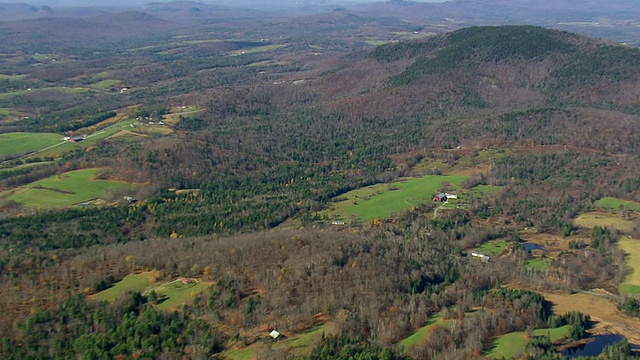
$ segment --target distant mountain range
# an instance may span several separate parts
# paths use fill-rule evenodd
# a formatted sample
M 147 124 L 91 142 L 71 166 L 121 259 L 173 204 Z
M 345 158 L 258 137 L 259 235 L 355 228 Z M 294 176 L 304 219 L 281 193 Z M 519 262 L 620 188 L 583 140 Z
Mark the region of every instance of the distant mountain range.
M 609 1 L 595 0 L 453 0 L 442 3 L 434 3 L 397 0 L 377 2 L 314 0 L 223 0 L 212 2 L 182 1 L 141 3 L 142 1 L 114 1 L 94 3 L 107 6 L 86 7 L 85 2 L 52 0 L 49 5 L 31 5 L 24 3 L 0 3 L 0 22 L 44 18 L 89 18 L 107 13 L 116 13 L 126 11 L 137 11 L 147 13 L 158 19 L 180 22 L 187 25 L 213 19 L 235 20 L 240 18 L 289 17 L 310 14 L 327 14 L 337 9 L 368 18 L 396 18 L 419 26 L 442 25 L 450 29 L 476 25 L 498 25 L 523 24 L 545 26 L 585 34 L 590 36 L 607 38 L 630 44 L 640 44 L 640 35 L 637 30 L 640 25 L 640 2 L 632 0 L 613 0 Z

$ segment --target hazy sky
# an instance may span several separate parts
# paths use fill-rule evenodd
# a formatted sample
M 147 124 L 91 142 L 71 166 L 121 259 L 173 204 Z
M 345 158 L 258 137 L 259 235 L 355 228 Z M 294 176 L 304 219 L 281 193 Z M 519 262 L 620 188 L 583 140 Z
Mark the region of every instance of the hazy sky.
M 174 0 L 0 0 L 0 3 L 24 3 L 36 5 L 63 6 L 73 5 L 74 6 L 89 6 L 98 5 L 102 6 L 107 5 L 138 5 L 153 2 L 169 2 Z M 317 2 L 323 4 L 335 2 L 383 2 L 389 0 L 307 0 L 307 2 Z M 221 3 L 230 4 L 234 2 L 230 0 L 205 0 L 199 2 L 212 3 Z M 445 2 L 448 0 L 409 0 L 407 1 L 422 2 Z M 256 2 L 266 3 L 269 0 L 256 0 Z M 287 0 L 275 0 L 278 2 L 283 2 Z

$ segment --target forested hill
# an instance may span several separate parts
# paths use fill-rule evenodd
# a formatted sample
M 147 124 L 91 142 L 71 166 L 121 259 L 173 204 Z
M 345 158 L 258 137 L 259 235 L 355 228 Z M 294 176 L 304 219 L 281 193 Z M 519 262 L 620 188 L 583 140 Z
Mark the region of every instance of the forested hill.
M 619 151 L 637 149 L 639 139 L 633 135 L 638 129 L 640 108 L 637 104 L 637 95 L 640 89 L 640 50 L 564 32 L 529 26 L 504 26 L 500 27 L 472 27 L 420 40 L 387 44 L 374 49 L 369 58 L 329 77 L 324 85 L 344 88 L 343 77 L 350 77 L 352 95 L 338 98 L 330 105 L 340 107 L 344 112 L 372 119 L 393 120 L 398 126 L 410 118 L 430 119 L 420 137 L 423 145 L 454 146 L 460 143 L 482 141 L 484 137 L 508 141 L 518 141 L 528 138 L 543 144 L 559 143 Z M 385 77 L 374 78 L 369 72 L 386 73 Z M 595 139 L 587 128 L 603 135 Z M 619 134 L 626 134 L 634 138 L 620 139 Z

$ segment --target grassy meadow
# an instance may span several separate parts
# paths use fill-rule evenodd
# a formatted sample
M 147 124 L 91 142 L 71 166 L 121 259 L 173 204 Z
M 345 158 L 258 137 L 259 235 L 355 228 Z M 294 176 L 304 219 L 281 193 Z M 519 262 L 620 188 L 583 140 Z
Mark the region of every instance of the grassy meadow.
M 31 183 L 17 189 L 8 191 L 9 195 L 6 198 L 32 208 L 44 209 L 66 207 L 103 196 L 114 190 L 130 186 L 126 183 L 101 180 L 93 180 L 101 170 L 97 169 L 88 169 L 69 172 Z
M 158 283 L 157 279 L 159 275 L 157 271 L 147 271 L 140 273 L 127 275 L 123 279 L 107 289 L 93 295 L 91 299 L 111 302 L 122 296 L 129 291 L 139 292 L 144 294 L 152 290 L 156 291 L 160 300 L 156 307 L 157 309 L 162 310 L 178 309 L 182 305 L 186 303 L 196 295 L 208 289 L 210 285 L 209 283 L 192 280 L 189 284 L 182 283 L 182 278 L 163 284 Z
M 409 209 L 417 205 L 432 201 L 433 197 L 445 183 L 453 184 L 456 189 L 468 177 L 459 175 L 428 175 L 418 178 L 409 178 L 388 184 L 378 184 L 355 190 L 342 195 L 326 210 L 317 214 L 322 217 L 326 215 L 329 219 L 356 219 L 368 221 L 377 218 L 387 218 L 400 211 Z
M 601 208 L 608 209 L 617 210 L 624 209 L 636 211 L 640 211 L 640 203 L 611 197 L 604 197 L 595 202 L 595 205 Z
M 489 352 L 486 354 L 487 358 L 494 359 L 508 359 L 515 358 L 525 353 L 525 348 L 528 341 L 527 334 L 524 332 L 512 332 L 498 337 L 494 342 Z M 553 341 L 559 340 L 569 335 L 569 324 L 558 328 L 548 329 L 540 329 L 534 330 L 535 336 L 549 336 L 552 342 Z
M 595 211 L 597 212 L 592 212 L 581 214 L 574 220 L 574 224 L 581 227 L 588 228 L 592 228 L 596 226 L 605 227 L 615 228 L 621 231 L 626 232 L 633 230 L 634 225 L 632 221 L 622 219 L 618 217 L 608 214 Z
M 412 346 L 418 344 L 424 340 L 428 334 L 430 329 L 442 320 L 442 313 L 437 313 L 430 317 L 426 324 L 418 329 L 399 343 L 400 348 L 404 351 L 408 350 Z
M 51 133 L 38 133 L 16 132 L 14 133 L 10 133 L 0 134 L 0 155 L 11 155 L 27 153 L 45 148 L 62 142 L 62 135 Z
M 158 304 L 157 308 L 161 310 L 177 309 L 177 308 L 191 299 L 196 295 L 208 289 L 209 285 L 208 283 L 200 282 L 190 282 L 189 284 L 185 284 L 180 281 L 177 281 L 172 283 L 160 286 L 154 289 L 159 296 L 163 301 Z
M 113 301 L 119 297 L 123 296 L 128 291 L 135 291 L 143 293 L 145 291 L 153 287 L 156 280 L 157 272 L 148 271 L 137 274 L 130 274 L 126 276 L 120 281 L 115 284 L 111 287 L 98 293 L 94 294 L 91 298 L 95 300 L 109 301 Z
M 620 293 L 635 294 L 640 294 L 640 240 L 636 239 L 632 239 L 629 237 L 623 236 L 618 242 L 620 247 L 627 255 L 626 261 L 629 268 L 629 272 L 623 282 L 620 284 L 619 289 Z
M 495 257 L 500 255 L 506 250 L 509 245 L 509 241 L 505 240 L 492 240 L 487 242 L 486 242 L 475 248 L 475 250 L 483 254 L 487 255 L 491 257 Z
M 325 323 L 303 333 L 292 335 L 287 339 L 271 344 L 272 349 L 282 350 L 300 356 L 304 355 L 310 352 L 312 348 L 321 339 L 323 334 L 335 334 L 334 326 L 330 323 Z M 258 360 L 258 351 L 266 345 L 260 343 L 256 343 L 247 347 L 227 350 L 222 353 L 223 359 L 236 360 Z M 264 336 L 267 337 L 267 332 Z

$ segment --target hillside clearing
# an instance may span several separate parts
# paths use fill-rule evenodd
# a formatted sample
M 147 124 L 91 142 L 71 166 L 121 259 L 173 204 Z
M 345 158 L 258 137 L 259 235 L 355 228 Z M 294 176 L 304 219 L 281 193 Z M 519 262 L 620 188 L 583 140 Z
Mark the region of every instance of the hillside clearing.
M 487 358 L 499 359 L 506 358 L 516 358 L 520 355 L 525 353 L 526 345 L 529 341 L 526 332 L 512 332 L 498 337 L 493 343 L 489 353 L 487 354 Z M 552 342 L 559 340 L 569 335 L 570 325 L 566 325 L 558 328 L 539 329 L 534 330 L 535 336 L 549 336 Z
M 0 134 L 0 155 L 13 155 L 26 153 L 34 151 L 62 142 L 62 136 L 54 133 L 40 133 L 18 132 L 10 133 Z
M 101 197 L 114 190 L 126 187 L 131 185 L 125 183 L 103 180 L 94 180 L 97 174 L 103 170 L 98 169 L 90 169 L 86 170 L 78 170 L 65 173 L 31 183 L 22 187 L 17 190 L 11 190 L 4 193 L 8 193 L 7 199 L 14 201 L 29 207 L 43 209 L 65 207 Z
M 615 228 L 621 231 L 626 232 L 633 230 L 634 224 L 632 221 L 626 220 L 620 218 L 606 213 L 598 212 L 590 212 L 579 215 L 574 221 L 574 224 L 581 227 L 588 228 L 592 228 L 596 226 L 605 227 Z
M 430 202 L 439 189 L 446 183 L 453 184 L 455 189 L 469 177 L 458 175 L 441 176 L 437 175 L 428 175 L 418 178 L 407 178 L 388 184 L 378 184 L 351 191 L 337 198 L 337 202 L 332 203 L 328 209 L 317 214 L 322 217 L 326 216 L 331 219 L 346 219 L 372 220 L 376 218 L 387 218 L 400 211 L 410 209 L 414 206 Z
M 626 210 L 640 211 L 640 203 L 611 197 L 603 197 L 595 202 L 595 205 L 602 208 L 615 210 L 628 209 Z
M 92 300 L 113 301 L 119 297 L 123 296 L 128 291 L 132 291 L 143 292 L 153 287 L 154 284 L 158 275 L 157 271 L 148 271 L 136 274 L 130 274 L 126 276 L 120 281 L 116 283 L 111 287 L 91 296 Z
M 553 309 L 555 314 L 562 315 L 572 311 L 578 311 L 589 315 L 596 323 L 594 327 L 589 332 L 594 335 L 601 334 L 619 334 L 625 336 L 631 343 L 640 343 L 640 334 L 637 329 L 640 329 L 640 319 L 631 318 L 623 314 L 618 310 L 614 301 L 607 296 L 593 293 L 560 294 L 556 293 L 541 293 L 547 300 L 553 303 Z
M 629 273 L 619 287 L 619 291 L 623 293 L 640 294 L 640 240 L 632 239 L 629 237 L 623 236 L 618 242 L 620 247 L 627 255 L 626 261 L 629 268 Z

